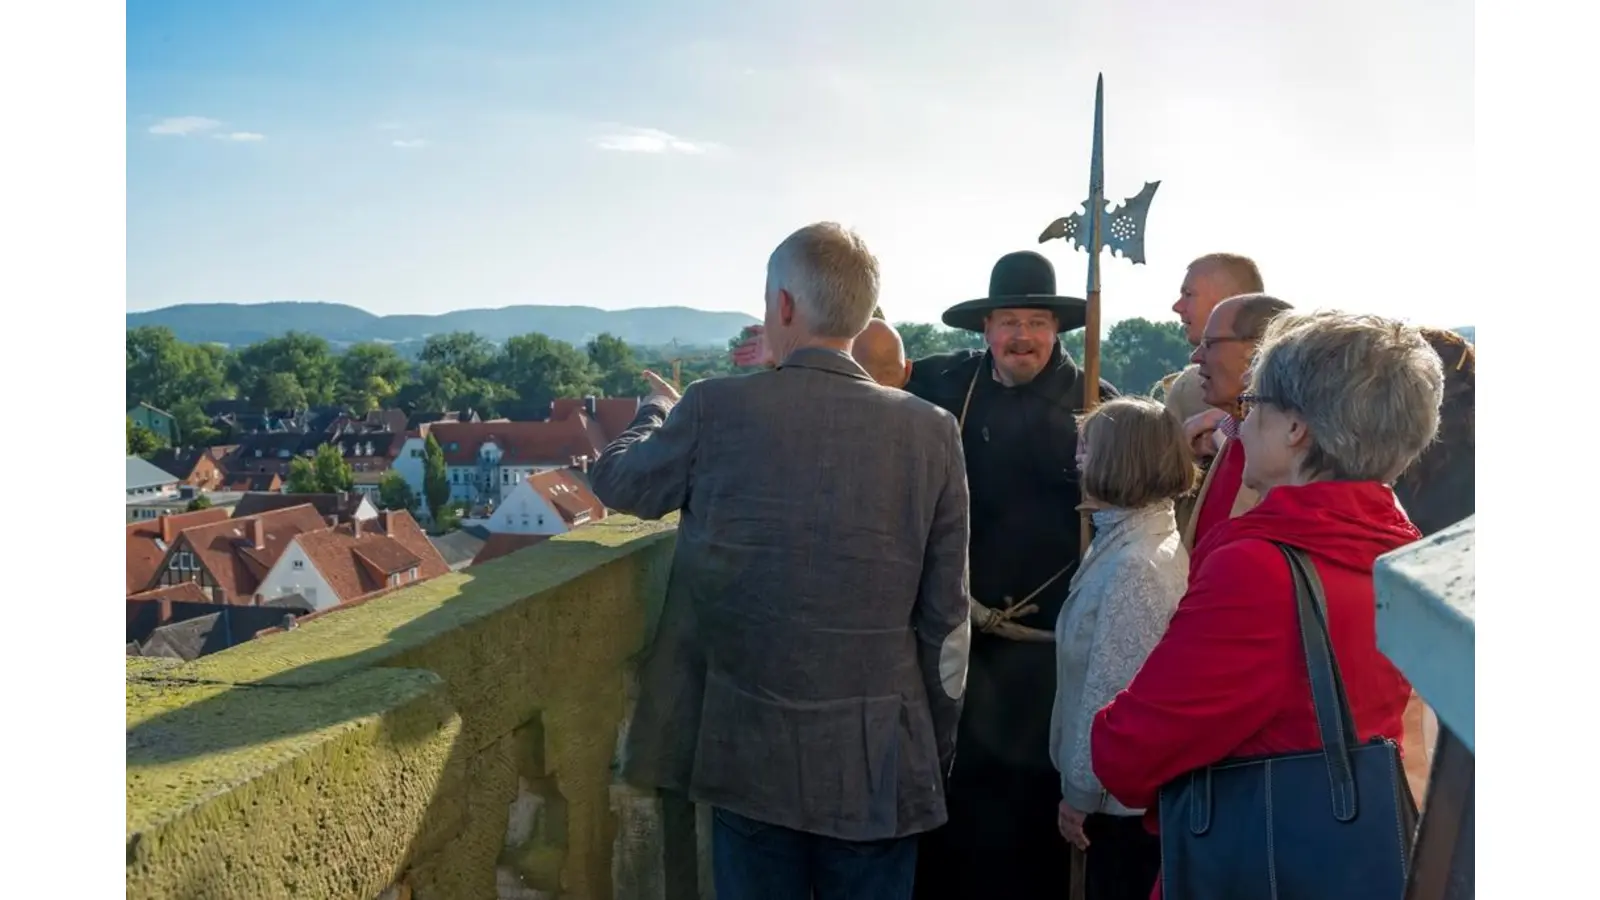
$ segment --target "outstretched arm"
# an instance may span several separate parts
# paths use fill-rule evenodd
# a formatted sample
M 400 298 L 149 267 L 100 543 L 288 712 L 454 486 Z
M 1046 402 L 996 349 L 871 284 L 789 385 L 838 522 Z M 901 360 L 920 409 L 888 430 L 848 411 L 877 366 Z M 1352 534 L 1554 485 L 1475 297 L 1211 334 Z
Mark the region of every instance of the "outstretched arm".
M 596 496 L 609 508 L 647 519 L 656 519 L 682 508 L 688 496 L 691 470 L 698 435 L 700 392 L 691 384 L 679 400 L 673 391 L 660 389 L 643 403 L 632 424 L 603 450 L 590 472 L 590 485 Z

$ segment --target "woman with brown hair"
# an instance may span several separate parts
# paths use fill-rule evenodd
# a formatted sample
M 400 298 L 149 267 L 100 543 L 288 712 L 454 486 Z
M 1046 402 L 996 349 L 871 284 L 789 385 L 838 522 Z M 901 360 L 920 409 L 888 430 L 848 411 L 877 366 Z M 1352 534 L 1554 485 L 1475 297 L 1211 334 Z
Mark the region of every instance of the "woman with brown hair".
M 1395 483 L 1395 492 L 1409 517 L 1425 538 L 1474 514 L 1475 504 L 1475 347 L 1461 335 L 1445 329 L 1422 328 L 1421 333 L 1441 359 L 1445 378 L 1438 437 Z
M 1051 726 L 1051 756 L 1062 778 L 1058 826 L 1064 838 L 1086 852 L 1085 896 L 1090 900 L 1144 900 L 1150 893 L 1160 867 L 1159 840 L 1141 825 L 1142 810 L 1125 807 L 1107 794 L 1095 774 L 1090 759 L 1090 729 L 1095 713 L 1126 687 L 1161 637 L 1184 592 L 1188 573 L 1188 556 L 1179 537 L 1173 501 L 1191 492 L 1197 475 L 1180 420 L 1161 404 L 1143 397 L 1125 397 L 1106 402 L 1081 419 L 1077 458 L 1086 506 L 1093 510 L 1094 538 L 1073 580 L 1055 627 L 1057 686 Z

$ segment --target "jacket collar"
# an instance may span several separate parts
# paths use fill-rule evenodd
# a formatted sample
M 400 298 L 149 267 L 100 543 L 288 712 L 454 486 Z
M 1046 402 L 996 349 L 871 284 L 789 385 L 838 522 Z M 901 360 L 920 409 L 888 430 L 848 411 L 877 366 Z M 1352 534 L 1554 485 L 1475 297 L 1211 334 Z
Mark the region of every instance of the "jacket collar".
M 812 347 L 802 347 L 792 352 L 777 368 L 799 368 L 812 369 L 864 380 L 870 382 L 873 378 L 850 356 L 842 352 L 826 348 Z

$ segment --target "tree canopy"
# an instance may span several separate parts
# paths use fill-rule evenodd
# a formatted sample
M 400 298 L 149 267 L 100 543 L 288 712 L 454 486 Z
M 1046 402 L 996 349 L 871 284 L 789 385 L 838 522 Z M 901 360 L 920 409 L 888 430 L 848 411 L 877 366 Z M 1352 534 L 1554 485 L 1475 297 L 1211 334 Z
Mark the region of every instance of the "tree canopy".
M 498 345 L 471 331 L 430 336 L 412 361 L 384 342 L 357 343 L 338 352 L 323 338 L 292 332 L 235 349 L 179 341 L 166 327 L 139 327 L 126 331 L 127 408 L 143 402 L 172 413 L 185 445 L 213 444 L 224 437 L 205 408 L 214 401 L 235 401 L 250 411 L 289 411 L 338 404 L 358 415 L 383 407 L 398 407 L 408 412 L 476 411 L 480 416 L 534 419 L 547 415 L 553 398 L 588 396 L 638 396 L 646 392 L 640 373 L 648 367 L 670 379 L 675 368 L 682 384 L 734 372 L 729 352 L 744 336 L 731 335 L 726 347 L 632 347 L 610 333 L 597 334 L 581 348 L 537 333 L 515 336 Z M 1129 319 L 1118 322 L 1102 338 L 1101 374 L 1125 392 L 1148 393 L 1158 379 L 1184 366 L 1190 350 L 1177 323 Z M 925 323 L 901 323 L 897 326 L 912 360 L 959 349 L 983 347 L 981 336 Z M 145 455 L 159 448 L 162 439 L 129 423 L 129 454 Z M 1082 361 L 1082 331 L 1064 336 L 1063 346 Z

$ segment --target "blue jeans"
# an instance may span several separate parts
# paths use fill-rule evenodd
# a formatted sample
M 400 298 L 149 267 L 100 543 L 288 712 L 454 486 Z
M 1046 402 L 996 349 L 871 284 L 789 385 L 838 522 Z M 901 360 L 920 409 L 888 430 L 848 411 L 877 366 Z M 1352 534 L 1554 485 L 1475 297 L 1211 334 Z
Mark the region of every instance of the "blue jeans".
M 720 809 L 714 809 L 713 862 L 715 888 L 718 900 L 910 900 L 916 872 L 917 836 L 864 842 L 855 842 L 805 833 L 760 822 Z

